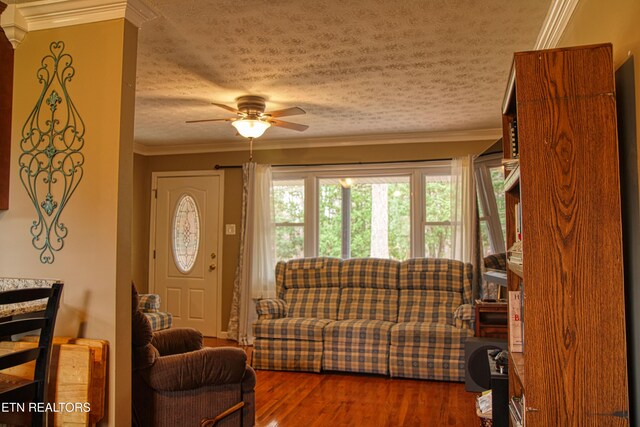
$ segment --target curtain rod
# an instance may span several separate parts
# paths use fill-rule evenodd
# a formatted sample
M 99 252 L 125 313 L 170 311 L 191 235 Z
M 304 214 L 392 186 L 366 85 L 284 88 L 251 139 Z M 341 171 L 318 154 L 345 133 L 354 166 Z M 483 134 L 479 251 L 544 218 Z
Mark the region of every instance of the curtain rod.
M 349 162 L 341 163 L 324 163 L 302 164 L 273 164 L 272 167 L 301 167 L 324 166 L 337 166 L 360 165 L 392 164 L 397 163 L 415 163 L 431 161 L 439 161 L 452 160 L 452 158 L 437 158 L 439 159 L 417 160 L 409 160 L 387 161 L 356 162 L 356 163 Z M 222 165 L 216 164 L 214 167 L 215 170 L 224 169 L 229 169 L 242 168 L 242 165 Z

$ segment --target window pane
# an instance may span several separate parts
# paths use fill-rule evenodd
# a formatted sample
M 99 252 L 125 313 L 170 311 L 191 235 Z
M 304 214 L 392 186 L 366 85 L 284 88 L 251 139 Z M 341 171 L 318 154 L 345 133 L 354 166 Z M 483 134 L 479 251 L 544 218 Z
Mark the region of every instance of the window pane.
M 351 187 L 351 257 L 366 257 L 389 258 L 403 260 L 410 256 L 410 188 L 409 177 L 368 177 L 354 179 L 354 183 Z
M 321 179 L 319 182 L 319 210 L 318 215 L 319 237 L 319 256 L 324 256 L 341 257 L 342 243 L 342 187 L 337 179 Z
M 179 200 L 174 213 L 173 230 L 172 237 L 174 258 L 176 267 L 183 273 L 188 273 L 194 266 L 198 252 L 200 235 L 200 220 L 195 198 L 185 193 Z
M 275 217 L 275 223 L 281 223 L 285 222 L 290 223 L 304 223 L 304 180 L 299 180 L 273 181 L 273 193 Z
M 499 217 L 503 234 L 503 236 L 506 236 L 506 208 L 504 192 L 504 171 L 502 166 L 497 166 L 499 167 L 490 168 L 490 172 L 492 184 L 494 190 L 498 211 Z
M 273 185 L 273 198 L 276 227 L 276 258 L 278 261 L 304 257 L 304 202 L 305 198 L 304 189 L 304 179 L 297 179 L 295 180 L 274 180 Z
M 425 257 L 430 258 L 452 258 L 452 250 L 451 245 L 452 231 L 451 226 L 429 225 L 425 225 Z
M 389 258 L 402 260 L 410 257 L 410 178 L 406 176 L 393 176 L 391 177 L 369 177 L 320 179 L 319 184 L 320 193 L 319 200 L 319 255 L 342 257 L 342 242 L 345 235 L 349 234 L 350 257 L 370 257 Z M 343 187 L 350 200 L 349 221 L 343 218 L 342 203 Z M 343 233 L 343 222 L 349 233 Z
M 425 178 L 425 202 L 426 206 L 425 217 L 425 222 L 442 222 L 451 220 L 451 180 L 450 176 L 437 176 L 427 175 Z
M 276 226 L 276 261 L 284 261 L 304 257 L 304 225 L 297 225 L 295 226 Z
M 489 232 L 487 220 L 480 220 L 481 242 L 481 250 L 484 258 L 485 257 L 493 253 L 490 243 L 489 236 Z

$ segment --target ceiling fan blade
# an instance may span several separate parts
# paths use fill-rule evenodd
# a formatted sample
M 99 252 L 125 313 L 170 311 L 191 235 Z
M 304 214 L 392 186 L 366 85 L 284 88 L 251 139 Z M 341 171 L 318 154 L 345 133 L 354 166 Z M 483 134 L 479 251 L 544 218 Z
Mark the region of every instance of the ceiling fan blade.
M 266 113 L 270 116 L 274 118 L 288 116 L 299 115 L 306 114 L 306 111 L 301 108 L 297 107 L 290 107 L 292 108 L 288 108 L 280 110 L 273 111 Z
M 235 108 L 228 106 L 224 104 L 214 103 L 211 104 L 214 105 L 220 108 L 222 108 L 229 111 L 237 114 L 241 113 L 240 111 Z
M 237 119 L 235 118 L 227 118 L 223 119 L 209 119 L 195 120 L 191 120 L 184 122 L 187 123 L 196 123 L 207 122 L 226 121 L 234 121 Z
M 273 119 L 269 119 L 268 121 L 271 125 L 285 128 L 298 131 L 302 131 L 306 130 L 310 126 L 279 120 Z

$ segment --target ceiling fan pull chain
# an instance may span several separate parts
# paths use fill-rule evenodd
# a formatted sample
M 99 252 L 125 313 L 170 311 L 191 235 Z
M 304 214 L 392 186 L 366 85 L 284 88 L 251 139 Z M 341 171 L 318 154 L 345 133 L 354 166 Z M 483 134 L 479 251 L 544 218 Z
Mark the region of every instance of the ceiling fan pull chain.
M 249 162 L 252 162 L 253 160 L 253 137 L 251 137 L 249 138 L 250 146 L 250 151 Z

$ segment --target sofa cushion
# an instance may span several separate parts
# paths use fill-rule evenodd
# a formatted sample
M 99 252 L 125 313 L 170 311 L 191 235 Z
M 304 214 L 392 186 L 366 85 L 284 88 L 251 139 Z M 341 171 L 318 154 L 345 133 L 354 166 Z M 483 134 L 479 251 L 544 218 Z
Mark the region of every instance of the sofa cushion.
M 144 314 L 148 319 L 150 324 L 153 331 L 157 331 L 166 329 L 171 328 L 172 324 L 172 316 L 170 313 L 157 311 L 158 312 L 145 312 Z
M 433 351 L 441 351 L 440 355 L 453 349 L 464 349 L 464 344 L 467 338 L 473 336 L 473 331 L 466 329 L 461 329 L 448 325 L 432 323 L 418 322 L 407 322 L 395 324 L 391 329 L 390 338 L 390 344 L 393 346 L 429 347 Z
M 396 260 L 372 258 L 355 258 L 343 261 L 340 277 L 340 284 L 341 288 L 366 288 L 389 289 L 397 289 L 398 274 L 400 263 Z
M 465 381 L 465 372 L 464 349 L 456 349 L 444 351 L 435 348 L 415 347 L 397 347 L 392 345 L 389 350 L 389 369 L 391 377 L 423 379 L 446 381 Z
M 389 344 L 389 335 L 394 323 L 385 321 L 375 320 L 352 319 L 350 320 L 342 320 L 329 323 L 325 328 L 324 334 L 325 338 L 325 344 L 340 342 L 355 345 L 355 342 L 385 346 Z
M 324 344 L 324 351 L 322 359 L 322 366 L 324 370 L 331 371 L 355 372 L 388 375 L 389 373 L 389 345 L 371 344 L 359 341 L 349 342 L 333 342 Z
M 340 301 L 340 308 L 338 316 L 339 320 L 355 319 L 378 320 L 392 322 L 397 322 L 398 298 L 398 291 L 389 289 L 346 288 L 341 290 Z
M 431 258 L 416 258 L 403 261 L 400 265 L 399 270 L 399 286 L 400 290 L 405 290 L 409 289 L 416 290 L 432 290 L 458 292 L 462 294 L 471 288 L 472 269 L 470 264 L 466 264 L 460 261 L 447 259 Z
M 285 290 L 284 297 L 288 304 L 288 312 L 287 316 L 295 318 L 300 317 L 306 318 L 337 319 L 338 313 L 338 302 L 340 294 L 339 288 L 313 288 L 311 289 L 297 288 Z
M 280 297 L 288 302 L 288 317 L 306 317 L 332 319 L 337 319 L 340 280 L 339 282 L 341 260 L 336 258 L 322 257 L 291 260 L 285 263 L 278 263 L 276 270 L 276 278 Z
M 405 290 L 400 291 L 398 321 L 403 322 L 417 322 L 440 323 L 455 326 L 454 314 L 456 310 L 462 303 L 462 295 L 458 293 L 446 291 L 424 290 Z
M 340 278 L 341 293 L 338 320 L 352 319 L 367 319 L 393 322 L 397 321 L 398 299 L 397 285 L 399 262 L 394 260 L 370 258 L 352 259 L 343 261 Z
M 138 308 L 143 312 L 149 313 L 154 312 L 158 312 L 160 308 L 160 296 L 157 294 L 139 294 L 139 299 Z
M 398 322 L 412 322 L 421 321 L 454 325 L 454 311 L 462 304 L 471 302 L 471 291 L 472 265 L 455 260 L 428 258 L 409 259 L 402 262 L 399 269 L 399 307 Z
M 319 341 L 287 340 L 279 339 L 256 338 L 254 342 L 254 350 L 252 354 L 252 366 L 257 369 L 280 370 L 304 371 L 321 372 L 323 352 L 323 343 Z
M 285 318 L 283 319 L 269 319 L 259 320 L 254 323 L 254 336 L 257 338 L 282 339 L 317 341 L 323 341 L 323 328 L 331 321 L 325 319 L 303 318 Z
M 303 288 L 334 287 L 340 287 L 340 272 L 341 260 L 336 258 L 322 257 L 308 258 L 291 260 L 286 263 L 286 268 L 284 272 L 284 289 Z

